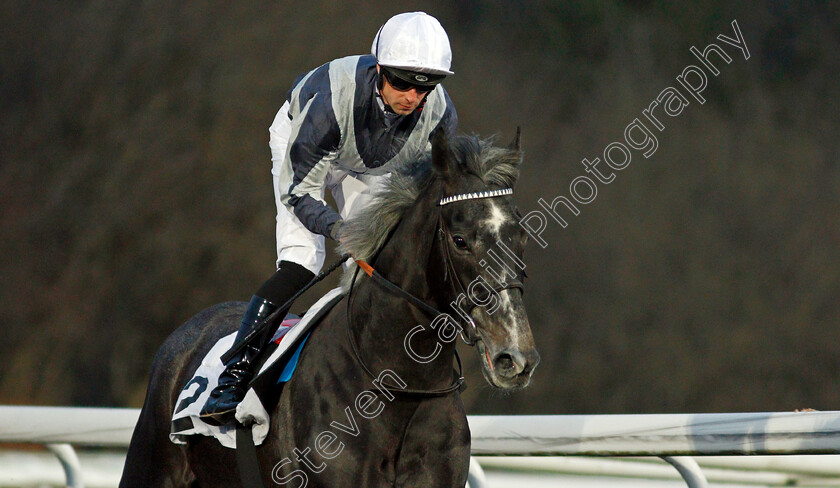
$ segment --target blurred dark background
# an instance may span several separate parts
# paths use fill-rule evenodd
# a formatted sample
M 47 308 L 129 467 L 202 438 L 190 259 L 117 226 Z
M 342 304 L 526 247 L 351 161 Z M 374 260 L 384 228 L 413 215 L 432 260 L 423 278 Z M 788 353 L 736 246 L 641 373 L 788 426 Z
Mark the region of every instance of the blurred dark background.
M 530 278 L 525 297 L 542 362 L 529 389 L 505 395 L 492 391 L 477 372 L 474 352 L 467 350 L 470 388 L 463 395 L 470 413 L 571 413 L 702 412 L 840 408 L 840 228 L 840 82 L 840 16 L 837 2 L 611 1 L 532 1 L 517 7 L 506 1 L 407 1 L 338 3 L 331 1 L 174 2 L 161 0 L 55 1 L 1 1 L 4 23 L 0 39 L 0 277 L 0 404 L 140 406 L 154 350 L 173 329 L 201 309 L 221 301 L 246 300 L 274 268 L 274 216 L 267 129 L 295 76 L 339 56 L 367 53 L 377 28 L 394 13 L 422 9 L 436 16 L 448 31 L 454 52 L 454 75 L 445 84 L 458 108 L 462 133 L 498 134 L 505 143 L 521 124 L 526 160 L 516 197 L 523 212 L 540 209 L 536 201 L 569 194 L 569 183 L 584 172 L 580 159 L 598 157 L 650 103 L 688 64 L 699 64 L 688 49 L 716 42 L 734 59 L 709 81 L 704 106 L 692 99 L 680 117 L 663 116 L 658 149 L 648 160 L 639 153 L 565 229 L 551 223 L 543 235 L 547 249 L 531 244 L 525 256 Z M 751 56 L 715 39 L 719 33 L 733 38 L 732 20 L 737 20 Z

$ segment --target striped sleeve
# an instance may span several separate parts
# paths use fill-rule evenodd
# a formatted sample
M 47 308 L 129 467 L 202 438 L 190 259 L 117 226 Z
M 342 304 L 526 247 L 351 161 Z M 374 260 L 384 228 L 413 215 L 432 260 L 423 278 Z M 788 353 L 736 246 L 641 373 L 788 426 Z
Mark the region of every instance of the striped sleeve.
M 300 108 L 292 118 L 292 130 L 286 163 L 292 167 L 292 182 L 282 200 L 308 230 L 328 237 L 333 223 L 340 219 L 339 214 L 323 200 L 325 181 L 340 141 L 340 132 L 332 104 L 328 65 L 323 65 L 303 81 L 303 85 L 290 93 L 290 102 Z

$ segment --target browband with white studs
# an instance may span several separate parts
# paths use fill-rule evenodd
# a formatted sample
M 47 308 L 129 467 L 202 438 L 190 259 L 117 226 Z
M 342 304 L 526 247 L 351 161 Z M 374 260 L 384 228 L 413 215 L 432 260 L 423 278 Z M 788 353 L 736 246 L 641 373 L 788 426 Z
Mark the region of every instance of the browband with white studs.
M 442 206 L 453 202 L 474 199 L 488 198 L 493 197 L 513 194 L 513 189 L 509 188 L 505 189 L 462 194 L 446 197 L 440 200 L 439 205 Z

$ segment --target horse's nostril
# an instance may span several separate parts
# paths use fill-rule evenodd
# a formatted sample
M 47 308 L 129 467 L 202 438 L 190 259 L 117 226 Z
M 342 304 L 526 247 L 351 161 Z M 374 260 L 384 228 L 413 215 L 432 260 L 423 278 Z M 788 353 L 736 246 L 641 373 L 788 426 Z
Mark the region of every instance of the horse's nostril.
M 493 362 L 493 366 L 498 375 L 505 377 L 510 378 L 520 375 L 529 375 L 536 367 L 540 360 L 540 356 L 534 348 L 524 353 L 513 349 L 508 349 L 497 354 Z
M 527 365 L 526 359 L 522 354 L 517 351 L 507 350 L 509 351 L 503 351 L 497 355 L 494 361 L 494 368 L 500 375 L 511 377 L 521 373 Z
M 514 368 L 515 364 L 513 358 L 508 354 L 505 353 L 498 355 L 494 362 L 495 369 L 499 371 L 507 371 Z

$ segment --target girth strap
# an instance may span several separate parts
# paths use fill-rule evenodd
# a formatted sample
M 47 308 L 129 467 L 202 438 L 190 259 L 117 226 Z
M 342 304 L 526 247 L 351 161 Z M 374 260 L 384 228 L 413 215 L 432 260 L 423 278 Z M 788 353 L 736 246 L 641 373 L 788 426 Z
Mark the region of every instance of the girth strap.
M 246 427 L 237 422 L 236 427 L 236 458 L 239 474 L 244 488 L 264 488 L 262 481 L 259 462 L 250 427 Z

